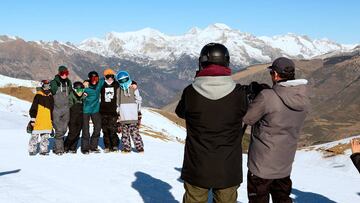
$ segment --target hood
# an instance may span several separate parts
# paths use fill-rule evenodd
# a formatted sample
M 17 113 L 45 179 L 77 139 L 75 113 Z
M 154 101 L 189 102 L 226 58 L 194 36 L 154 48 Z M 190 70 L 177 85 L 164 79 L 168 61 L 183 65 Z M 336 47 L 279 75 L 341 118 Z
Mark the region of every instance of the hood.
M 205 76 L 201 77 L 196 77 L 192 85 L 195 90 L 200 94 L 205 97 L 212 100 L 217 100 L 224 97 L 229 94 L 235 89 L 236 85 L 231 76 L 215 76 L 217 77 L 209 76 Z
M 281 82 L 273 86 L 273 88 L 277 95 L 281 98 L 285 105 L 292 109 L 296 111 L 302 111 L 307 110 L 308 107 L 310 102 L 309 101 L 308 87 L 307 85 L 308 81 L 304 79 L 300 79 L 296 80 L 290 80 L 285 82 Z

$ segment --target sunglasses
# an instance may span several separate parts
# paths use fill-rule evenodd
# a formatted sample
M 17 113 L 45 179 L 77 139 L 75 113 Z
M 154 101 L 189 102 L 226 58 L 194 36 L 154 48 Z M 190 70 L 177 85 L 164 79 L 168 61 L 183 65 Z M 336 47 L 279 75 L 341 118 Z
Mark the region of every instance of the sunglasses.
M 110 74 L 111 75 L 106 75 L 105 77 L 106 79 L 110 79 L 110 78 L 114 79 L 116 77 L 114 75 Z
M 129 79 L 127 76 L 126 78 L 124 78 L 117 81 L 120 83 L 124 83 L 130 80 Z
M 59 75 L 62 76 L 68 76 L 69 75 L 69 71 L 67 70 L 59 72 Z
M 273 70 L 268 71 L 270 72 L 270 75 L 274 75 L 275 73 L 275 71 Z

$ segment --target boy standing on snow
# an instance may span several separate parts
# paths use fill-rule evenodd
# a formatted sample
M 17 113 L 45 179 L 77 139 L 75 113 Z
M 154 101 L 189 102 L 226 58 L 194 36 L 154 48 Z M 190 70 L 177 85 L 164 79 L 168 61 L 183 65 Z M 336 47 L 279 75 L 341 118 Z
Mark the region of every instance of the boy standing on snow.
M 98 148 L 98 143 L 100 135 L 101 127 L 101 116 L 99 111 L 100 109 L 100 92 L 102 87 L 104 83 L 104 79 L 99 80 L 99 76 L 96 71 L 92 71 L 88 74 L 89 84 L 85 86 L 84 94 L 85 96 L 83 107 L 83 123 L 81 143 L 81 150 L 83 154 L 89 154 L 89 152 L 99 153 L 100 151 Z M 90 137 L 89 126 L 90 118 L 91 118 L 94 128 L 92 136 Z
M 105 148 L 103 152 L 107 153 L 111 151 L 118 152 L 119 140 L 117 133 L 117 123 L 118 115 L 116 110 L 117 108 L 117 95 L 116 93 L 119 88 L 119 83 L 115 81 L 115 72 L 111 69 L 106 69 L 104 72 L 105 82 L 101 90 L 101 96 L 100 111 L 102 119 L 102 128 Z
M 48 155 L 48 147 L 49 143 L 48 139 L 53 128 L 52 125 L 52 113 L 54 106 L 54 100 L 52 95 L 50 91 L 50 84 L 48 80 L 43 80 L 41 83 L 41 90 L 38 91 L 35 96 L 31 107 L 29 112 L 31 119 L 31 124 L 33 127 L 31 138 L 29 142 L 29 155 L 36 155 L 37 151 L 38 139 L 40 135 L 41 142 L 40 140 L 40 155 Z
M 144 152 L 144 147 L 142 139 L 139 132 L 138 118 L 141 116 L 141 103 L 142 99 L 140 95 L 139 90 L 137 89 L 130 88 L 132 81 L 128 72 L 124 71 L 119 71 L 116 76 L 116 78 L 120 85 L 120 87 L 117 92 L 117 103 L 120 122 L 121 123 L 122 133 L 121 141 L 123 146 L 122 152 L 127 153 L 131 152 L 131 144 L 130 137 L 131 137 L 138 152 Z
M 84 86 L 82 82 L 78 81 L 73 83 L 73 89 L 70 94 L 69 98 L 70 106 L 71 106 L 70 111 L 69 133 L 65 140 L 64 145 L 65 153 L 76 153 L 77 149 L 78 142 L 82 128 L 83 122 L 83 114 Z
M 53 119 L 53 123 L 55 130 L 55 142 L 53 152 L 58 155 L 62 155 L 64 152 L 64 136 L 67 131 L 68 124 L 70 119 L 70 112 L 69 99 L 68 97 L 71 91 L 71 82 L 68 78 L 69 74 L 67 67 L 61 65 L 58 69 L 58 73 L 55 77 L 50 83 L 52 96 L 54 94 L 54 104 Z

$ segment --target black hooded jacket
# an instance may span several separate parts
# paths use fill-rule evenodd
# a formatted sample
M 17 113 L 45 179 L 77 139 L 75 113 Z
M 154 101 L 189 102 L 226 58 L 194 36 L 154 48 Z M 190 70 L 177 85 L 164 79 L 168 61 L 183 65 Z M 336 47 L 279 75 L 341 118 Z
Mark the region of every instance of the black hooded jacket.
M 187 135 L 186 139 L 184 159 L 181 177 L 183 180 L 193 185 L 205 188 L 226 188 L 238 185 L 242 182 L 242 134 L 242 119 L 246 112 L 247 106 L 246 93 L 242 86 L 234 83 L 230 76 L 209 76 L 196 78 L 193 84 L 185 88 L 180 101 L 176 109 L 176 114 L 180 117 L 186 120 Z

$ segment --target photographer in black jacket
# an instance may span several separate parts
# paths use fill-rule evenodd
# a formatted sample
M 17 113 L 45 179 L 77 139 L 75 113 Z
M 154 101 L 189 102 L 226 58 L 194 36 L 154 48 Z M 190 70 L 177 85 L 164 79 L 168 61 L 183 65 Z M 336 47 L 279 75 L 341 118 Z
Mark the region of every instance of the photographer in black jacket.
M 247 108 L 246 89 L 232 80 L 231 75 L 231 69 L 229 68 L 230 58 L 228 50 L 223 44 L 211 43 L 202 48 L 199 60 L 199 67 L 194 82 L 184 89 L 181 99 L 176 109 L 176 114 L 180 117 L 186 120 L 187 135 L 185 147 L 185 151 L 181 177 L 184 181 L 185 192 L 183 202 L 188 203 L 197 202 L 207 202 L 209 189 L 212 189 L 214 202 L 236 202 L 237 196 L 237 190 L 243 180 L 242 167 L 242 120 Z

